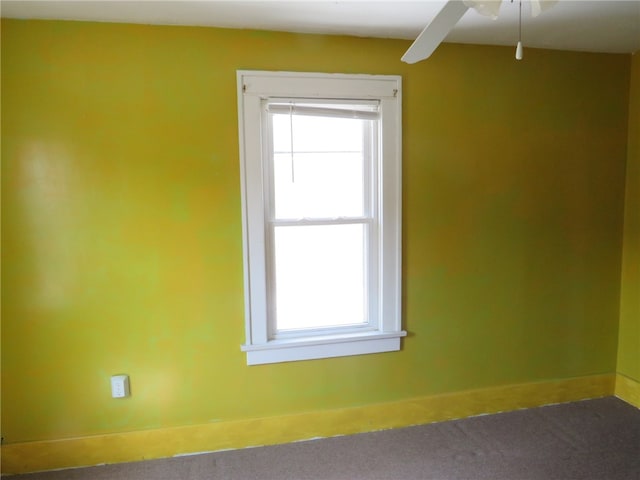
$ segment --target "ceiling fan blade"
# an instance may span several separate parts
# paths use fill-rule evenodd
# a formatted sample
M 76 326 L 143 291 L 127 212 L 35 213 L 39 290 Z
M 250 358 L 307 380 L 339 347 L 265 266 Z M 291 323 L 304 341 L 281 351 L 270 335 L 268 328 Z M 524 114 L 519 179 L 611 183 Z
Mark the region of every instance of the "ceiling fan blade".
M 420 34 L 400 60 L 410 64 L 420 61 L 429 57 L 468 9 L 468 8 L 461 0 L 449 0 L 439 12 Z

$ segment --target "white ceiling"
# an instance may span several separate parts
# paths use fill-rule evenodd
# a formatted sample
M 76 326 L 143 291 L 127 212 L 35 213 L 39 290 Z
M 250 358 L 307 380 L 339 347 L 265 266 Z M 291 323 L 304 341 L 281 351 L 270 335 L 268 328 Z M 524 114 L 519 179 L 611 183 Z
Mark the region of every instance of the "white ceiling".
M 230 0 L 138 1 L 119 0 L 101 1 L 62 1 L 0 0 L 1 17 L 18 18 L 53 19 L 173 25 L 188 25 L 259 29 L 308 33 L 341 34 L 369 37 L 415 39 L 424 27 L 442 7 L 444 1 L 368 1 L 364 0 L 284 1 L 267 0 L 257 1 Z M 578 1 L 560 0 L 552 8 L 533 18 L 529 15 L 528 0 L 523 0 L 523 42 L 527 47 L 582 51 L 618 53 L 632 53 L 640 50 L 640 0 L 586 0 Z M 446 42 L 494 45 L 515 45 L 518 33 L 518 1 L 503 0 L 498 20 L 482 16 L 470 9 L 446 38 Z

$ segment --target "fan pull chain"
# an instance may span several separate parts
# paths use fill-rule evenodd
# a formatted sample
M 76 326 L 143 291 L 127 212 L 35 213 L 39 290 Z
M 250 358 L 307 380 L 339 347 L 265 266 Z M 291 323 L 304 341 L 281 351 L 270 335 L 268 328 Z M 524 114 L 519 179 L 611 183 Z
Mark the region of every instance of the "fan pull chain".
M 519 0 L 519 26 L 518 41 L 516 49 L 515 58 L 520 61 L 523 57 L 522 34 L 522 0 Z

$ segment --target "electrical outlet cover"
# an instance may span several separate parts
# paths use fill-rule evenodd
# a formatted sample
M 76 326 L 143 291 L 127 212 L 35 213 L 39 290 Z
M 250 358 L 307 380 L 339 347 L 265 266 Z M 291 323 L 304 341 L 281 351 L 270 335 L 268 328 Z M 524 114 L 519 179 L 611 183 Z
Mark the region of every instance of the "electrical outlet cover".
M 122 398 L 130 396 L 129 379 L 127 375 L 115 375 L 111 377 L 111 388 L 112 398 Z

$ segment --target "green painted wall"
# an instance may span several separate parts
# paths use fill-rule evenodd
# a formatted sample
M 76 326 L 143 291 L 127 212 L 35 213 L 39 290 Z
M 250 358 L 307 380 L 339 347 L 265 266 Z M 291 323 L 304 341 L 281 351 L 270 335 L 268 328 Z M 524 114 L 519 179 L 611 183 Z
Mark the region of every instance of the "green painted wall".
M 632 58 L 629 111 L 628 148 L 627 162 L 623 257 L 618 357 L 618 372 L 640 383 L 640 56 L 637 52 Z
M 410 43 L 405 41 L 199 28 L 11 20 L 2 22 L 2 431 L 6 443 L 211 422 L 355 406 L 496 385 L 614 372 L 616 368 L 630 57 L 528 50 L 524 62 L 515 62 L 512 48 L 443 45 L 429 61 L 407 66 L 398 60 Z M 403 75 L 404 82 L 404 322 L 409 335 L 401 352 L 247 368 L 239 347 L 244 338 L 241 227 L 235 73 L 238 68 Z M 133 396 L 123 401 L 109 398 L 109 376 L 118 373 L 130 374 Z

